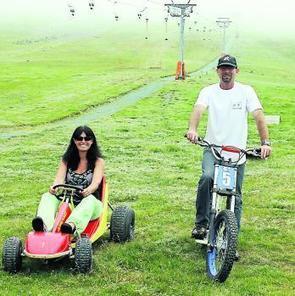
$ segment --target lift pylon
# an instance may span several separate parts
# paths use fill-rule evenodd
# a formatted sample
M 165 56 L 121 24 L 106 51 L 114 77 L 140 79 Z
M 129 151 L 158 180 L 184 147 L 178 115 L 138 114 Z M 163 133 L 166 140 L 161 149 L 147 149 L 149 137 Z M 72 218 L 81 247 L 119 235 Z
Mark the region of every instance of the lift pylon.
M 176 17 L 180 18 L 180 59 L 177 63 L 177 67 L 175 79 L 177 80 L 180 79 L 184 80 L 186 76 L 184 60 L 184 35 L 185 17 L 189 17 L 192 12 L 193 12 L 193 7 L 197 5 L 195 4 L 191 4 L 189 0 L 187 3 L 173 3 L 175 2 L 167 4 L 164 5 L 168 8 L 168 12 L 172 17 Z

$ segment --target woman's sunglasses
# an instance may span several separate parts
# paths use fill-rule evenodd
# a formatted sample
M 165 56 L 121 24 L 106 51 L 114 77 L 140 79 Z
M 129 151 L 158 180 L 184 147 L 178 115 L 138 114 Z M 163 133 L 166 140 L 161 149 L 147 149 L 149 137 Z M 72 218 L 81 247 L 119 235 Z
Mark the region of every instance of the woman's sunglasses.
M 78 141 L 84 141 L 82 140 L 88 141 L 92 140 L 92 137 L 88 136 L 84 137 L 83 136 L 79 136 L 74 139 Z

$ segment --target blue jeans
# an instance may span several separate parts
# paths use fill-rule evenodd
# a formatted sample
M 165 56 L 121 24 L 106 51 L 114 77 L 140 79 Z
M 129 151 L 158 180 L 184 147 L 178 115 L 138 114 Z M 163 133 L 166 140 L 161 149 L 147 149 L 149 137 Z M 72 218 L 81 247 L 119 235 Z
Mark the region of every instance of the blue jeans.
M 196 203 L 196 225 L 207 227 L 209 223 L 210 204 L 212 197 L 213 178 L 214 172 L 214 167 L 215 159 L 212 153 L 209 149 L 204 149 L 203 155 L 202 168 L 202 175 L 198 183 Z M 237 173 L 237 184 L 236 191 L 237 191 L 235 207 L 235 215 L 237 220 L 238 228 L 240 230 L 240 223 L 242 211 L 242 186 L 244 174 L 245 164 L 243 164 L 238 166 Z

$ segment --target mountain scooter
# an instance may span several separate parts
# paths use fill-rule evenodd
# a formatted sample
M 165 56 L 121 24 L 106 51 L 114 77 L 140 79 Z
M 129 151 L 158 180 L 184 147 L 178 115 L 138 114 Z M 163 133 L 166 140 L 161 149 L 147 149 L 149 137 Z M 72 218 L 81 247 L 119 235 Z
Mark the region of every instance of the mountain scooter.
M 207 252 L 206 261 L 207 273 L 210 279 L 220 282 L 224 282 L 229 275 L 235 260 L 238 235 L 238 229 L 237 222 L 234 211 L 237 193 L 236 189 L 237 177 L 237 169 L 238 163 L 244 155 L 254 158 L 260 158 L 260 148 L 254 148 L 245 150 L 232 146 L 223 146 L 211 144 L 200 138 L 194 143 L 211 151 L 216 160 L 214 167 L 214 172 L 212 194 L 212 198 L 210 207 L 209 224 L 205 238 L 202 240 L 196 239 L 196 242 L 207 246 Z M 237 160 L 233 161 L 222 156 L 223 152 L 229 152 L 238 154 Z

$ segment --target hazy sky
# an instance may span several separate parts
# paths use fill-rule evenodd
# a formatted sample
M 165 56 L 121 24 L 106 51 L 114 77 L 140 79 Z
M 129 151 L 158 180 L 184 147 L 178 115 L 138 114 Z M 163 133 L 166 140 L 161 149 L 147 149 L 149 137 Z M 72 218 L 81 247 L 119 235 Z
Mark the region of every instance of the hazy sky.
M 196 2 L 199 3 L 200 14 L 216 16 L 230 16 L 238 24 L 244 27 L 249 26 L 258 30 L 269 30 L 284 31 L 286 30 L 291 33 L 295 34 L 295 17 L 294 19 L 295 4 L 295 0 L 282 0 L 278 1 L 274 0 L 244 0 L 246 1 L 238 0 L 224 0 L 220 1 L 216 0 L 200 0 Z
M 278 1 L 264 0 L 194 0 L 190 1 L 197 4 L 194 13 L 193 18 L 205 21 L 214 24 L 217 17 L 222 16 L 231 17 L 236 27 L 243 29 L 254 30 L 266 32 L 274 31 L 295 36 L 295 0 L 282 0 Z M 14 23 L 16 26 L 23 23 L 29 19 L 32 21 L 36 19 L 51 22 L 61 22 L 70 18 L 68 4 L 71 4 L 76 10 L 76 18 L 85 19 L 89 19 L 90 11 L 88 7 L 88 0 L 0 0 L 0 20 L 2 29 Z M 121 20 L 127 20 L 132 21 L 136 20 L 138 12 L 148 6 L 148 16 L 151 21 L 162 21 L 164 14 L 164 6 L 158 4 L 171 3 L 171 1 L 155 0 L 95 0 L 95 11 L 91 13 L 102 19 L 114 21 L 114 15 L 118 14 Z M 175 4 L 178 1 L 174 0 Z

